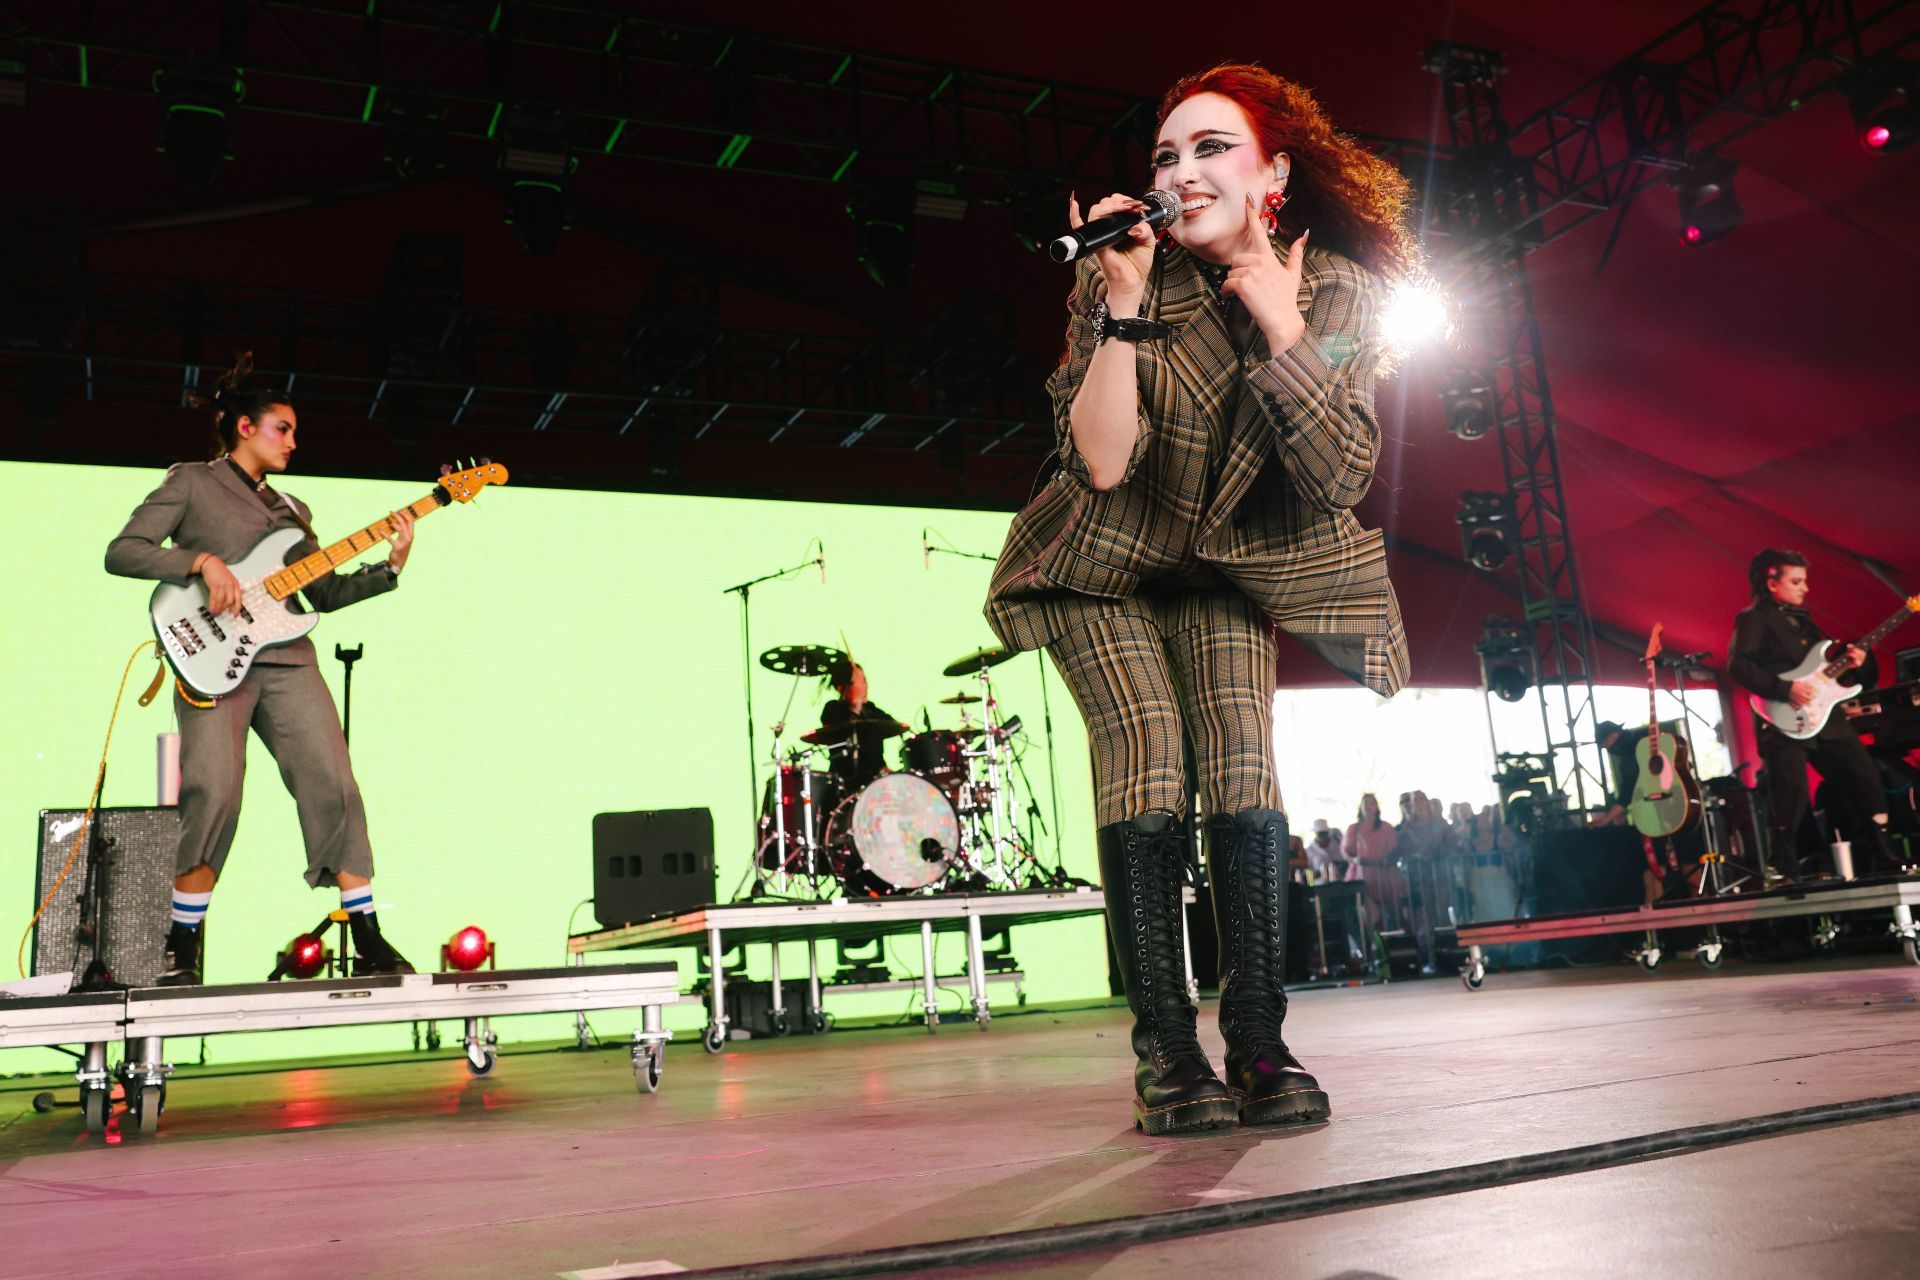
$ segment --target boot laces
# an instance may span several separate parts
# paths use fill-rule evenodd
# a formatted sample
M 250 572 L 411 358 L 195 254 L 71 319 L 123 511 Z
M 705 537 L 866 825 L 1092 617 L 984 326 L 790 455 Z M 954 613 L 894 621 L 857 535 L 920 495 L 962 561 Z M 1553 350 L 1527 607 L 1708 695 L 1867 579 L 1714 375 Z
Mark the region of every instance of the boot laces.
M 1162 832 L 1129 831 L 1128 851 L 1133 942 L 1141 957 L 1142 1004 L 1152 1018 L 1151 1039 L 1162 1061 L 1200 1055 L 1195 1012 L 1188 997 L 1181 957 L 1179 922 L 1183 906 L 1185 846 L 1176 823 Z
M 1276 946 L 1283 933 L 1284 885 L 1281 879 L 1277 828 L 1270 823 L 1250 824 L 1236 821 L 1230 847 L 1228 897 L 1229 917 L 1240 924 L 1230 935 L 1228 989 L 1223 995 L 1235 1037 L 1251 1044 L 1282 1045 L 1284 960 Z

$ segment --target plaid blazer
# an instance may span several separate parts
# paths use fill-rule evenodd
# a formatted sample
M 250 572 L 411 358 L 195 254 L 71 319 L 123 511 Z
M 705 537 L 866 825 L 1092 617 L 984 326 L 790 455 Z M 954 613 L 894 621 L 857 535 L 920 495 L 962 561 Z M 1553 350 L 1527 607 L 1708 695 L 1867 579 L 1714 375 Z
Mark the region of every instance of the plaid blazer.
M 1021 650 L 1040 647 L 1096 616 L 1126 611 L 1125 601 L 1144 586 L 1190 583 L 1205 569 L 1246 592 L 1278 625 L 1344 674 L 1387 697 L 1408 678 L 1407 645 L 1379 531 L 1363 529 L 1350 510 L 1368 489 L 1381 443 L 1373 387 L 1384 345 L 1375 325 L 1381 291 L 1378 279 L 1349 259 L 1314 246 L 1306 249 L 1299 298 L 1307 330 L 1293 348 L 1272 359 L 1257 328 L 1244 354 L 1235 352 L 1219 302 L 1190 254 L 1169 240 L 1156 254 L 1141 313 L 1173 326 L 1170 338 L 1137 344 L 1140 413 L 1137 436 L 1123 479 L 1109 491 L 1094 491 L 1071 436 L 1069 410 L 1096 347 L 1091 312 L 1106 290 L 1092 259 L 1081 262 L 1070 299 L 1065 358 L 1049 380 L 1061 468 L 1014 519 L 991 581 L 985 616 L 1002 643 Z

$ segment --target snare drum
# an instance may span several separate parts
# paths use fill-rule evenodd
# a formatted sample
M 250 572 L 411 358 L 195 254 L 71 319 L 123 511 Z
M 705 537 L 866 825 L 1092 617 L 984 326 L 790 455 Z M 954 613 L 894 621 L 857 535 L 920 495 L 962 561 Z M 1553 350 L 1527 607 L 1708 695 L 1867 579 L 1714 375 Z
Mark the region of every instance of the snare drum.
M 906 739 L 901 748 L 902 765 L 908 771 L 926 778 L 943 791 L 951 793 L 965 781 L 967 770 L 963 739 L 953 731 L 935 730 L 914 735 Z
M 946 795 L 928 780 L 907 772 L 884 775 L 853 796 L 842 801 L 829 820 L 827 836 L 836 872 L 851 889 L 884 893 L 910 891 L 940 882 L 959 856 L 960 824 Z

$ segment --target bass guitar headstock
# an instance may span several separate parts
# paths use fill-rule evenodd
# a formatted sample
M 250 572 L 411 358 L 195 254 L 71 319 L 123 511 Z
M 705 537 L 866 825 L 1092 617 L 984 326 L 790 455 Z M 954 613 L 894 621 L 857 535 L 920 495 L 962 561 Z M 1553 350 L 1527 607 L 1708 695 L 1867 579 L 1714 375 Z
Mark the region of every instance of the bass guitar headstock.
M 451 465 L 442 467 L 438 485 L 447 494 L 449 501 L 470 502 L 480 490 L 490 485 L 504 485 L 508 480 L 508 473 L 505 467 L 486 458 L 471 460 L 465 469 L 457 470 Z

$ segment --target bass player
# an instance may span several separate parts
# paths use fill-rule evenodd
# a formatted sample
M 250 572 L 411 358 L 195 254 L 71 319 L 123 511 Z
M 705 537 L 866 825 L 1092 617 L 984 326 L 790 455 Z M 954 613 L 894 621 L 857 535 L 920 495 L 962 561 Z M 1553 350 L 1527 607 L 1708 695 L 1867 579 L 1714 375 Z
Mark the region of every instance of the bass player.
M 414 972 L 404 957 L 381 935 L 373 907 L 373 866 L 362 799 L 352 772 L 342 726 L 309 638 L 261 650 L 244 680 L 223 696 L 203 701 L 177 682 L 175 709 L 181 740 L 180 825 L 171 919 L 160 985 L 199 985 L 202 972 L 201 928 L 214 887 L 233 842 L 240 810 L 248 730 L 258 734 L 275 759 L 298 808 L 310 887 L 338 886 L 357 955 L 354 976 Z M 175 464 L 107 547 L 105 568 L 116 575 L 183 584 L 198 576 L 207 589 L 209 613 L 236 616 L 244 606 L 239 583 L 227 566 L 273 529 L 298 526 L 307 535 L 289 556 L 289 564 L 320 549 L 305 505 L 267 485 L 268 474 L 284 472 L 295 449 L 296 415 L 286 392 L 251 377 L 251 357 L 243 356 L 195 405 L 213 410 L 217 445 L 211 462 Z M 301 589 L 312 607 L 327 612 L 393 590 L 411 549 L 413 516 L 403 509 L 392 516 L 394 527 L 387 559 L 351 573 L 327 574 Z
M 1801 862 L 1797 836 L 1810 806 L 1806 769 L 1809 763 L 1825 778 L 1833 780 L 1845 800 L 1856 841 L 1867 844 L 1871 860 L 1861 860 L 1862 868 L 1885 874 L 1898 869 L 1887 835 L 1889 809 L 1877 769 L 1845 714 L 1833 714 L 1815 737 L 1796 741 L 1756 715 L 1758 745 L 1768 778 L 1776 869 L 1797 878 L 1813 870 Z M 1752 558 L 1748 573 L 1752 602 L 1738 614 L 1728 649 L 1730 674 L 1742 686 L 1763 698 L 1785 700 L 1798 708 L 1812 697 L 1811 681 L 1787 681 L 1782 674 L 1796 668 L 1814 645 L 1828 645 L 1803 605 L 1809 592 L 1808 559 L 1796 551 L 1766 548 Z M 1859 671 L 1860 682 L 1870 687 L 1874 681 L 1872 654 L 1848 644 L 1845 655 Z

